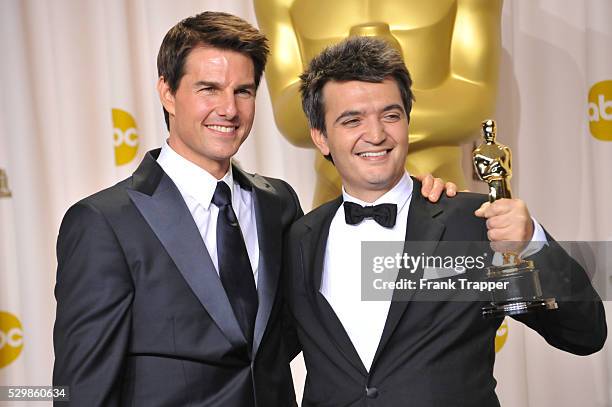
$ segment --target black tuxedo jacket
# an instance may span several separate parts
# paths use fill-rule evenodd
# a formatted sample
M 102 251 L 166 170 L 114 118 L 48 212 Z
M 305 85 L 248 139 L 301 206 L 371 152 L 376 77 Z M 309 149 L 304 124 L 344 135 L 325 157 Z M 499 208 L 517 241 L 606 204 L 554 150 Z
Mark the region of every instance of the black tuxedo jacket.
M 296 405 L 288 357 L 282 337 L 282 315 L 279 283 L 283 234 L 302 213 L 295 191 L 283 181 L 245 173 L 237 167 L 233 168 L 234 179 L 244 188 L 251 189 L 255 203 L 260 254 L 258 281 L 259 308 L 257 313 L 253 347 L 249 349 L 219 278 L 193 219 L 177 188 L 156 162 L 159 150 L 148 153 L 133 176 L 108 189 L 82 200 L 69 209 L 61 225 L 57 246 L 58 268 L 56 289 L 57 315 L 54 331 L 55 364 L 53 378 L 54 385 L 70 386 L 71 404 L 78 406 L 259 406 L 263 407 Z
M 481 315 L 482 302 L 440 302 L 392 301 L 379 345 L 370 372 L 366 370 L 341 323 L 323 295 L 319 292 L 326 244 L 331 220 L 342 202 L 340 198 L 320 207 L 296 222 L 289 232 L 286 254 L 288 277 L 285 286 L 289 307 L 294 318 L 308 373 L 303 398 L 303 406 L 414 406 L 433 407 L 466 406 L 483 407 L 500 405 L 495 393 L 496 382 L 493 376 L 494 339 L 502 318 L 485 320 Z M 601 349 L 606 337 L 606 325 L 603 307 L 583 270 L 564 253 L 548 235 L 550 245 L 532 257 L 540 269 L 545 265 L 564 277 L 570 277 L 574 302 L 568 303 L 559 298 L 559 309 L 516 318 L 537 331 L 553 346 L 577 354 L 588 354 Z M 463 193 L 452 199 L 442 198 L 438 204 L 432 204 L 420 195 L 420 184 L 415 181 L 409 212 L 407 223 L 406 241 L 486 241 L 486 223 L 472 214 L 486 199 L 484 195 Z M 541 270 L 542 284 L 546 287 L 554 277 Z M 435 248 L 428 244 L 425 255 L 435 254 Z M 356 278 L 360 278 L 360 270 L 346 270 Z

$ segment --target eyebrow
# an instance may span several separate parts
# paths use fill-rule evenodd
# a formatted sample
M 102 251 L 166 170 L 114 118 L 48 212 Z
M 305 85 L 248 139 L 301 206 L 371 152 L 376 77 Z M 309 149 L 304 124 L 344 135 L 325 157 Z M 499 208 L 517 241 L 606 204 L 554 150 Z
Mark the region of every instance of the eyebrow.
M 363 114 L 363 111 L 355 110 L 347 110 L 342 113 L 338 116 L 334 122 L 334 124 L 336 124 L 341 120 L 344 118 L 358 115 Z M 399 110 L 405 113 L 404 109 L 401 105 L 397 104 L 392 104 L 384 107 L 382 110 L 383 113 L 393 110 Z
M 341 120 L 346 117 L 355 116 L 362 114 L 362 111 L 352 110 L 348 111 L 345 111 L 338 116 L 334 122 L 334 124 L 336 124 Z
M 192 85 L 196 88 L 205 87 L 212 87 L 218 89 L 221 87 L 221 84 L 217 82 L 205 81 L 199 81 Z M 255 90 L 256 88 L 255 84 L 251 82 L 251 83 L 242 84 L 237 86 L 236 89 L 244 89 Z
M 405 113 L 403 106 L 402 106 L 398 104 L 393 104 L 386 106 L 382 111 L 383 113 L 386 112 L 393 110 L 399 110 L 403 113 Z

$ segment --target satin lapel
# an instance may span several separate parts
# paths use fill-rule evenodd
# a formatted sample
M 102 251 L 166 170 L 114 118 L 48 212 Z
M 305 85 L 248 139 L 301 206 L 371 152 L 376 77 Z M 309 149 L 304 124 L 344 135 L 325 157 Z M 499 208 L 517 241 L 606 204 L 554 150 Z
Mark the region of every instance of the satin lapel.
M 303 236 L 301 242 L 301 256 L 305 281 L 312 308 L 316 311 L 327 333 L 337 347 L 339 351 L 357 370 L 363 376 L 367 376 L 367 371 L 343 326 L 332 308 L 320 291 L 324 263 L 324 259 L 330 225 L 334 216 L 342 202 L 342 196 L 334 201 L 330 202 L 325 211 L 321 210 L 321 215 L 308 224 L 310 231 Z
M 134 175 L 134 188 L 127 191 L 132 201 L 162 244 L 189 286 L 219 328 L 234 346 L 243 346 L 247 343 L 236 319 L 224 289 L 196 225 L 180 193 L 174 184 L 155 161 L 155 156 L 149 153 Z M 159 179 L 158 185 L 151 183 L 150 179 Z
M 259 303 L 255 326 L 253 346 L 253 356 L 257 353 L 267 326 L 273 305 L 276 297 L 280 271 L 282 240 L 281 208 L 279 199 L 275 196 L 276 190 L 263 177 L 250 175 L 234 165 L 233 170 L 234 177 L 243 188 L 251 189 L 253 196 L 255 208 L 259 250 L 258 275 L 257 290 Z
M 434 252 L 445 228 L 444 224 L 433 218 L 442 212 L 441 206 L 429 203 L 420 193 L 421 185 L 416 179 L 413 186 L 413 191 L 407 221 L 406 235 L 404 251 L 409 254 L 413 254 L 429 256 Z M 397 326 L 409 303 L 411 298 L 416 290 L 412 290 L 408 296 L 404 294 L 401 300 L 393 300 L 390 307 L 382 336 L 373 361 L 372 367 L 375 367 L 376 362 Z M 418 269 L 416 279 L 422 278 L 423 271 Z

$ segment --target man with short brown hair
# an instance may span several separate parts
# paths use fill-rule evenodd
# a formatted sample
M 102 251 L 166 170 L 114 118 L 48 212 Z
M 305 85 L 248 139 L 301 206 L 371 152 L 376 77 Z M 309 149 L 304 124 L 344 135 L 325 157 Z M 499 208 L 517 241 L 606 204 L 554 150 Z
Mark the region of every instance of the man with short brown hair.
M 53 384 L 70 386 L 71 405 L 79 406 L 287 406 L 296 405 L 289 362 L 282 338 L 281 301 L 278 286 L 283 232 L 303 213 L 293 188 L 281 180 L 249 174 L 230 162 L 251 130 L 255 109 L 255 97 L 268 52 L 265 36 L 245 21 L 227 13 L 207 12 L 182 20 L 166 34 L 158 55 L 159 80 L 157 85 L 170 135 L 160 150 L 149 151 L 133 176 L 72 206 L 66 214 L 58 237 L 57 316 L 54 332 L 55 356 Z

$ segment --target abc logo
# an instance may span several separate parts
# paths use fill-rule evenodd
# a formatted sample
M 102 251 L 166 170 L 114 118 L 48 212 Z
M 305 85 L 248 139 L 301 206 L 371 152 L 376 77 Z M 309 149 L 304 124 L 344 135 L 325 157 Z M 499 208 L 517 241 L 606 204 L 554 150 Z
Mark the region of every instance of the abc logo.
M 12 314 L 0 311 L 0 368 L 7 366 L 19 356 L 23 347 L 23 330 L 20 321 Z
M 498 353 L 502 348 L 506 342 L 508 337 L 508 328 L 507 319 L 504 319 L 504 320 L 500 326 L 497 330 L 495 340 L 495 352 Z
M 608 141 L 612 141 L 612 80 L 609 80 L 596 83 L 590 90 L 588 97 L 588 104 L 589 126 L 592 136 L 600 140 Z
M 113 130 L 113 134 L 115 153 L 115 159 L 116 165 L 123 165 L 132 161 L 135 157 L 137 153 L 139 145 L 139 137 L 135 120 L 128 112 L 120 109 L 112 109 Z

